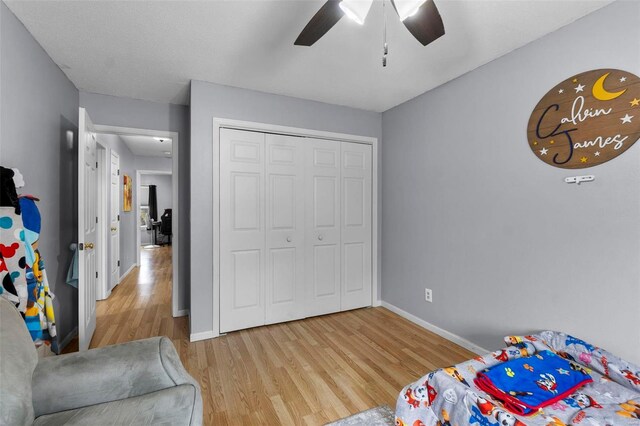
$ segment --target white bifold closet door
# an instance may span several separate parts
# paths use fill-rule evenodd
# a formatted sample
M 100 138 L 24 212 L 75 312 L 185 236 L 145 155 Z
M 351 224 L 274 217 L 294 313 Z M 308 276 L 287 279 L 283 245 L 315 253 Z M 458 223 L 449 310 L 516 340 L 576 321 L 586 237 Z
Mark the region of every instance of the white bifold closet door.
M 266 134 L 266 264 L 266 305 L 265 324 L 281 322 L 304 318 L 305 314 L 304 264 L 305 209 L 304 204 L 304 147 L 303 138 L 280 135 Z
M 351 143 L 342 143 L 342 169 L 341 238 L 341 310 L 348 310 L 371 305 L 372 295 L 372 181 L 372 147 L 368 145 Z
M 265 134 L 261 133 L 221 129 L 220 162 L 220 324 L 221 333 L 265 324 L 265 270 L 266 264 L 265 247 L 266 243 L 265 222 Z
M 371 146 L 344 142 L 225 129 L 220 130 L 220 331 L 225 332 L 267 324 L 287 321 L 371 305 L 372 264 L 371 237 L 372 181 Z
M 341 181 L 341 142 L 323 140 L 307 139 L 305 142 L 307 150 L 306 167 L 306 216 L 307 220 L 306 235 L 306 285 L 308 290 L 307 317 L 341 311 L 341 269 L 340 265 L 341 253 Z

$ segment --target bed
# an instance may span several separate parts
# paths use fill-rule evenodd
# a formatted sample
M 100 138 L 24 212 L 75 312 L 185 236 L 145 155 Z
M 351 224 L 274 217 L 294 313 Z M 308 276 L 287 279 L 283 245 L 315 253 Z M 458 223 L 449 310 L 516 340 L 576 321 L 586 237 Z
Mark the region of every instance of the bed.
M 541 425 L 548 426 L 575 425 L 640 425 L 640 368 L 600 348 L 561 332 L 545 331 L 538 334 L 527 336 L 509 336 L 505 338 L 506 348 L 456 365 L 431 372 L 404 388 L 399 395 L 396 406 L 396 426 L 460 426 L 464 425 L 501 426 Z M 499 402 L 480 390 L 474 382 L 477 372 L 516 358 L 533 355 L 546 349 L 570 361 L 573 368 L 584 368 L 594 381 L 581 387 L 566 397 L 528 416 L 516 415 L 504 408 Z M 527 354 L 522 351 L 523 344 L 530 348 Z

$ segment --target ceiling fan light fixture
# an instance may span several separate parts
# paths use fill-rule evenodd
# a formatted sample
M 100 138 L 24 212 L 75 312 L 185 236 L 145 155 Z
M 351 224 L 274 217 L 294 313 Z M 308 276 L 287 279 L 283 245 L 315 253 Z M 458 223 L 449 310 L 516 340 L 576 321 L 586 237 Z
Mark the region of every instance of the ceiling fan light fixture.
M 395 0 L 394 2 L 399 16 L 402 21 L 416 14 L 419 9 L 426 0 Z
M 363 25 L 373 2 L 373 0 L 342 0 L 339 4 L 340 9 L 351 19 L 361 25 Z

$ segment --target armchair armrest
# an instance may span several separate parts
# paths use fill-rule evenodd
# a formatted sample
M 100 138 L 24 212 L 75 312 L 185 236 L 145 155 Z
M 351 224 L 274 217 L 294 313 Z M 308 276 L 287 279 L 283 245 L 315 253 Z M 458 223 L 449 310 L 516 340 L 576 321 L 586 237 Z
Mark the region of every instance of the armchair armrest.
M 84 407 L 138 396 L 188 383 L 196 388 L 199 406 L 196 411 L 202 412 L 202 403 L 198 384 L 185 370 L 171 341 L 165 337 L 157 337 L 92 350 L 54 357 L 45 358 L 39 361 L 32 378 L 33 404 L 36 416 Z

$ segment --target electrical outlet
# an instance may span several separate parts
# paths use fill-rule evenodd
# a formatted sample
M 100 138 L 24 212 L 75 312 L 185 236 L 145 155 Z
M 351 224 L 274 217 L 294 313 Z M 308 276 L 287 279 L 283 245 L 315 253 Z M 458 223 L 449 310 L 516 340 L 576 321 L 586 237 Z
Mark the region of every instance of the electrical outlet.
M 427 288 L 425 288 L 425 301 L 428 302 L 433 302 L 432 295 L 432 290 Z

